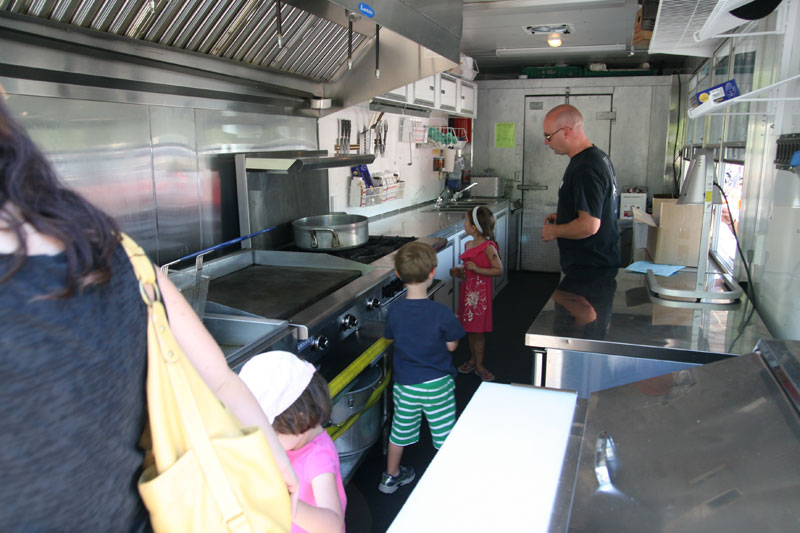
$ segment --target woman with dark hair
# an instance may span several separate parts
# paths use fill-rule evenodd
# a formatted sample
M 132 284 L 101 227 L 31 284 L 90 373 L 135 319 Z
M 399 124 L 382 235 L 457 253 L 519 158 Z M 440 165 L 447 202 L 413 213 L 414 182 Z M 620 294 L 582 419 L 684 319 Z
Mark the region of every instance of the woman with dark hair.
M 0 419 L 4 425 L 0 440 L 0 525 L 8 531 L 137 531 L 147 527 L 147 514 L 136 489 L 144 452 L 137 445 L 147 419 L 145 380 L 147 372 L 147 313 L 132 266 L 120 243 L 119 230 L 113 219 L 61 183 L 51 165 L 16 121 L 0 97 Z M 263 428 L 290 493 L 297 490 L 297 481 L 287 457 L 257 401 L 226 362 L 223 354 L 190 306 L 165 275 L 156 269 L 159 286 L 175 338 L 210 389 L 245 425 Z

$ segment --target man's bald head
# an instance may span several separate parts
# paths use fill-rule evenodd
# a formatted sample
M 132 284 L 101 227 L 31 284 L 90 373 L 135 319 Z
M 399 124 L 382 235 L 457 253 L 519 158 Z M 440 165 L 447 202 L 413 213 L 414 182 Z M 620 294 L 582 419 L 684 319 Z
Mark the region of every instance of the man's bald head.
M 555 107 L 546 114 L 543 123 L 543 132 L 545 136 L 545 142 L 557 155 L 567 155 L 571 157 L 593 144 L 587 139 L 584 129 L 583 115 L 573 106 L 564 104 Z
M 568 127 L 577 130 L 583 130 L 583 118 L 578 109 L 573 106 L 566 104 L 562 104 L 551 109 L 547 114 L 544 121 L 556 127 L 554 128 Z

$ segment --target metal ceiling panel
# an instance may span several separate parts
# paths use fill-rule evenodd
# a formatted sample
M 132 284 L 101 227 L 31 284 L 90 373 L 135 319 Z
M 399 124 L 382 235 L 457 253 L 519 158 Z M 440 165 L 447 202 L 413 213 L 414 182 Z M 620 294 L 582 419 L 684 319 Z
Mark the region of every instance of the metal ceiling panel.
M 284 3 L 281 10 L 284 48 L 278 48 L 275 0 L 42 0 L 38 1 L 0 0 L 0 10 L 11 12 L 175 48 L 233 60 L 250 66 L 272 68 L 324 82 L 331 81 L 347 58 L 347 28 Z M 353 51 L 368 41 L 366 36 L 353 32 Z

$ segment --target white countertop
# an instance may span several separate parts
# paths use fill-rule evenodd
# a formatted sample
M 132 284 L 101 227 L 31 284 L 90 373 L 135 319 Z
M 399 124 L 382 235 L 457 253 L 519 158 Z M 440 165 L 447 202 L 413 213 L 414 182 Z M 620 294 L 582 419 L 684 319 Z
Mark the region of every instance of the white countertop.
M 458 420 L 454 429 L 431 463 L 388 530 L 393 533 L 456 531 L 460 532 L 547 531 L 576 404 L 576 393 L 514 385 L 482 383 Z

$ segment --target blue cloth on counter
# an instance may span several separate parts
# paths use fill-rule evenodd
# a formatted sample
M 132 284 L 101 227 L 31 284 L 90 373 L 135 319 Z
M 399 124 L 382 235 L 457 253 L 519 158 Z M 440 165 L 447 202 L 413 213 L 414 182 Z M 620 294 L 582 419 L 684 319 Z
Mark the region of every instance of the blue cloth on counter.
M 661 276 L 668 277 L 685 268 L 684 266 L 676 265 L 672 265 L 656 264 L 649 261 L 637 261 L 627 267 L 625 269 L 633 272 L 644 273 L 646 274 L 648 270 L 653 270 L 654 274 Z

